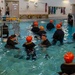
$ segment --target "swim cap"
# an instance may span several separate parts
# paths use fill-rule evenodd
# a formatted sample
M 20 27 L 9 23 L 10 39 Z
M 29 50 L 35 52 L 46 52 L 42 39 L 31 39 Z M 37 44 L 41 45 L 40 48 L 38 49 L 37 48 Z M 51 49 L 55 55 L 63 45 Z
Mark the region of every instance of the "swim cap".
M 72 52 L 68 52 L 64 55 L 64 59 L 66 63 L 71 63 L 72 62 L 74 58 L 74 54 Z
M 36 21 L 34 21 L 33 24 L 34 26 L 38 26 L 38 22 Z
M 32 40 L 32 36 L 27 36 L 26 39 L 27 42 L 31 42 Z
M 56 29 L 61 29 L 61 25 L 59 24 L 57 24 L 56 27 Z
M 62 22 L 58 23 L 62 26 Z
M 50 23 L 53 23 L 53 20 L 50 20 Z
M 41 29 L 39 30 L 44 30 L 44 27 L 42 26 L 38 27 Z

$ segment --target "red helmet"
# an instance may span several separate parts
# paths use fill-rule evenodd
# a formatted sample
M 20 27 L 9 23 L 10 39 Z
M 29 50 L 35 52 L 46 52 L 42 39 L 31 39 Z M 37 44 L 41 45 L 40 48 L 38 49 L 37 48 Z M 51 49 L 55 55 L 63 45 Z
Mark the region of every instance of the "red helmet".
M 61 29 L 61 25 L 59 24 L 57 24 L 56 27 L 56 29 Z
M 66 63 L 71 63 L 72 62 L 74 58 L 74 54 L 72 52 L 68 52 L 64 55 L 64 59 Z
M 34 26 L 38 26 L 38 22 L 36 21 L 34 21 L 33 24 Z
M 53 23 L 53 20 L 50 20 L 50 23 Z
M 27 36 L 26 39 L 27 42 L 31 42 L 32 40 L 32 36 Z

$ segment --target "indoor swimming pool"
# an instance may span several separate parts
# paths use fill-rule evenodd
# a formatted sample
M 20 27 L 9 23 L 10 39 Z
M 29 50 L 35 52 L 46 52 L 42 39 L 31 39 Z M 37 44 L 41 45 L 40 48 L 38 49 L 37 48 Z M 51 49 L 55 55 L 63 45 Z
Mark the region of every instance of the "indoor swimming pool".
M 33 37 L 33 41 L 36 45 L 36 49 L 35 47 L 37 57 L 36 61 L 28 60 L 24 59 L 26 58 L 26 53 L 23 47 L 22 46 L 25 41 L 26 41 L 25 38 L 26 36 L 31 35 L 34 37 L 33 33 L 29 30 L 30 27 L 33 23 L 33 21 L 29 21 L 21 22 L 19 26 L 20 26 L 20 37 L 18 37 L 19 44 L 16 46 L 19 47 L 21 51 L 20 54 L 21 55 L 24 57 L 22 59 L 16 58 L 13 56 L 18 54 L 17 50 L 8 50 L 4 48 L 5 42 L 1 41 L 0 42 L 0 75 L 58 75 L 57 71 L 58 73 L 60 70 L 60 66 L 63 62 L 64 63 L 63 55 L 67 52 L 70 51 L 74 53 L 75 55 L 75 44 L 72 39 L 72 35 L 75 31 L 75 28 L 74 27 L 70 27 L 67 23 L 67 20 L 63 19 L 64 20 L 60 19 L 61 20 L 57 19 L 59 20 L 54 20 L 54 25 L 58 24 L 59 22 L 63 22 L 62 28 L 65 34 L 64 39 L 64 45 L 60 46 L 59 47 L 59 42 L 55 45 L 53 47 L 53 45 L 49 47 L 47 51 L 50 57 L 48 60 L 44 58 L 45 54 L 41 51 L 41 49 L 38 45 L 40 42 L 40 40 L 38 40 L 34 38 Z M 54 33 L 56 29 L 54 29 L 50 31 L 47 31 L 47 38 L 48 38 L 50 42 L 52 42 L 52 38 L 53 34 Z M 50 20 L 40 20 L 38 22 L 40 27 L 41 25 L 45 27 L 46 30 L 46 26 L 49 21 Z M 10 36 L 12 34 L 14 34 L 12 27 L 12 24 L 8 24 L 9 28 L 9 32 Z

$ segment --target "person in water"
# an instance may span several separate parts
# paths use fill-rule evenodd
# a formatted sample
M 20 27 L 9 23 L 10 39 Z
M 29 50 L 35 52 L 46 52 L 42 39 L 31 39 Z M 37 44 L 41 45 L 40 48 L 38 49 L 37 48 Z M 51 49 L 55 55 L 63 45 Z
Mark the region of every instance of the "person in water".
M 68 24 L 71 26 L 73 26 L 73 17 L 69 12 L 68 17 Z
M 17 40 L 16 35 L 12 35 L 10 36 L 9 36 L 6 43 L 5 48 L 12 49 L 18 49 L 19 51 L 19 48 L 14 45 L 17 45 L 18 44 Z
M 34 37 L 40 39 L 42 35 L 42 34 L 46 34 L 46 32 L 43 26 L 40 26 L 39 29 L 40 29 L 38 33 L 37 32 L 37 36 Z
M 43 26 L 38 27 L 41 29 L 39 31 L 38 34 L 41 38 L 42 34 L 46 34 L 46 32 Z
M 54 45 L 58 42 L 56 41 L 60 41 L 60 45 L 63 45 L 64 33 L 62 29 L 60 24 L 57 24 L 56 26 L 56 30 L 57 29 L 53 35 L 53 39 L 52 44 Z
M 30 60 L 28 59 L 32 58 L 32 60 L 36 60 L 36 56 L 35 49 L 34 50 L 35 45 L 32 41 L 32 36 L 27 36 L 26 39 L 26 41 L 23 45 L 24 48 L 25 46 L 25 49 L 27 56 L 26 60 Z
M 33 27 L 34 27 L 36 22 L 38 21 L 34 21 L 32 25 L 30 26 Z
M 8 38 L 9 34 L 8 26 L 4 23 L 3 26 L 3 38 Z M 4 36 L 5 35 L 7 36 Z
M 49 40 L 48 40 L 46 35 L 44 34 L 43 33 L 41 37 L 42 41 L 39 45 L 42 49 L 43 47 L 43 52 L 46 54 L 45 57 L 47 60 L 50 56 L 48 54 L 46 49 L 50 46 L 51 46 L 51 44 Z
M 51 30 L 51 29 L 55 28 L 53 22 L 53 20 L 50 20 L 50 23 L 46 24 L 48 25 L 46 26 L 47 30 Z
M 64 58 L 65 62 L 61 64 L 60 69 L 61 67 L 61 72 L 57 72 L 60 74 L 58 75 L 64 75 L 62 74 L 66 75 L 65 74 L 69 75 L 73 75 L 71 74 L 75 75 L 75 63 L 73 63 L 74 58 L 74 54 L 71 52 L 67 52 L 64 56 Z
M 38 26 L 38 22 L 36 21 L 35 20 L 34 25 L 31 30 L 33 33 L 38 34 L 39 30 L 40 30 Z

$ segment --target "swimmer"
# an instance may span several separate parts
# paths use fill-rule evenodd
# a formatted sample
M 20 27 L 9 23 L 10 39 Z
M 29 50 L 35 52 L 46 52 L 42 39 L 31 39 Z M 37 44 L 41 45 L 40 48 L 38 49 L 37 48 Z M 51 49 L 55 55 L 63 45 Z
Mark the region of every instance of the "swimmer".
M 31 26 L 27 28 L 27 30 L 31 30 L 35 25 L 35 22 L 38 22 L 36 21 L 35 20 Z
M 9 36 L 6 43 L 5 48 L 12 49 L 18 49 L 19 51 L 19 48 L 14 45 L 18 44 L 17 40 L 16 35 L 12 35 L 10 36 Z
M 43 47 L 43 51 L 46 55 L 45 56 L 46 59 L 50 58 L 49 54 L 48 54 L 46 49 L 50 46 L 51 46 L 51 44 L 47 38 L 48 37 L 44 34 L 43 33 L 41 37 L 42 41 L 39 45 L 42 49 Z
M 72 28 L 73 24 L 73 17 L 69 12 L 68 17 L 68 23 Z
M 40 26 L 39 29 L 40 29 L 38 33 L 39 36 L 34 37 L 40 39 L 42 35 L 42 34 L 46 34 L 46 32 L 43 26 Z
M 50 20 L 50 23 L 46 24 L 48 25 L 46 26 L 47 30 L 51 30 L 51 29 L 55 28 L 53 22 L 53 20 Z
M 53 39 L 52 44 L 54 45 L 58 42 L 56 41 L 60 41 L 60 45 L 63 45 L 64 33 L 62 29 L 60 24 L 57 24 L 56 26 L 56 30 L 57 29 L 53 35 Z
M 39 30 L 40 30 L 38 26 L 38 22 L 34 22 L 34 25 L 31 30 L 33 33 L 38 34 Z
M 75 75 L 75 63 L 73 63 L 74 58 L 74 54 L 71 52 L 67 52 L 64 56 L 64 61 L 65 61 L 62 65 L 61 63 L 60 69 L 61 67 L 61 72 L 57 72 L 60 74 L 58 75 L 64 75 L 62 74 L 67 75 L 65 74 L 69 75 L 73 75 L 71 74 Z
M 46 34 L 46 32 L 43 26 L 38 27 L 40 28 L 40 32 L 39 30 L 38 34 L 41 38 L 42 34 Z
M 34 27 L 36 22 L 38 21 L 34 21 L 32 25 L 30 26 L 33 27 Z
M 25 46 L 25 49 L 27 56 L 26 60 L 30 60 L 28 59 L 32 58 L 32 60 L 36 60 L 36 56 L 35 49 L 34 50 L 35 45 L 32 41 L 32 36 L 27 36 L 26 39 L 26 41 L 23 45 L 24 48 Z

